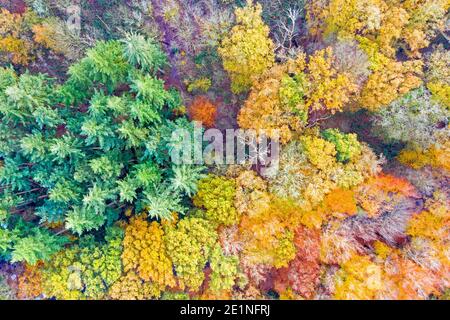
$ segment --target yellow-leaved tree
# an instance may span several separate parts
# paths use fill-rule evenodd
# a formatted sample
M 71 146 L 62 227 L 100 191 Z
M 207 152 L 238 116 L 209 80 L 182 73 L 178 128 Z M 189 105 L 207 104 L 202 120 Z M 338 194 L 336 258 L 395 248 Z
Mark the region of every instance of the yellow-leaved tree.
M 266 70 L 272 66 L 274 62 L 274 46 L 272 40 L 268 37 L 269 33 L 269 28 L 264 23 L 261 17 L 262 9 L 260 4 L 254 5 L 252 0 L 248 0 L 246 7 L 235 9 L 236 20 L 236 24 L 232 29 L 229 35 L 224 38 L 218 51 L 223 60 L 224 69 L 229 73 L 232 83 L 232 91 L 235 93 L 240 93 L 248 90 L 251 86 L 254 78 L 259 76 Z
M 375 111 L 387 105 L 399 97 L 420 86 L 422 73 L 421 49 L 426 48 L 439 31 L 444 30 L 446 16 L 450 3 L 446 0 L 408 0 L 404 1 L 396 0 L 389 1 L 383 0 L 329 0 L 319 1 L 309 0 L 307 4 L 307 18 L 310 35 L 328 40 L 336 38 L 341 41 L 356 40 L 369 59 L 371 73 L 360 94 L 359 105 L 364 108 Z M 434 85 L 433 89 L 440 97 L 445 99 L 445 88 L 441 85 Z
M 331 113 L 342 110 L 351 100 L 357 89 L 356 81 L 349 72 L 340 72 L 334 65 L 335 59 L 332 47 L 321 50 L 318 50 L 308 57 L 302 53 L 298 54 L 295 60 L 291 59 L 283 64 L 277 64 L 268 70 L 254 83 L 251 91 L 245 103 L 238 116 L 238 123 L 241 128 L 256 130 L 258 134 L 263 132 L 272 139 L 278 134 L 282 143 L 288 143 L 296 133 L 301 133 L 308 121 L 308 114 L 310 110 L 325 110 Z

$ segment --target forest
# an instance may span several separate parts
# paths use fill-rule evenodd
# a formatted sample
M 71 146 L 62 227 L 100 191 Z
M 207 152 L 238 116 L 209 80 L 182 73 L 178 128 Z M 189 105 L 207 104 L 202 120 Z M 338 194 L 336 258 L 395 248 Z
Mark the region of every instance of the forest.
M 0 0 L 0 300 L 417 300 L 450 300 L 450 0 Z M 245 149 L 243 161 L 225 162 L 210 151 L 203 162 L 174 163 L 173 152 L 187 148 L 173 133 L 225 136 L 228 130 L 251 133 L 254 141 L 280 147 L 271 151 L 273 170 L 268 170 Z

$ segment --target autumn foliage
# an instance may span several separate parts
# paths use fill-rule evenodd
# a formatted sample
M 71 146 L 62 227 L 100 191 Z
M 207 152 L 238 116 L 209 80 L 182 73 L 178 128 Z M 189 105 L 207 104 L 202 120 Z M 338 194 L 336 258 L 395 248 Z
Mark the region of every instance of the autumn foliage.
M 232 83 L 231 88 L 234 93 L 239 93 L 248 90 L 252 84 L 252 79 L 260 75 L 272 65 L 274 61 L 273 44 L 272 40 L 268 37 L 269 33 L 269 28 L 264 23 L 261 17 L 262 8 L 259 3 L 253 5 L 253 0 L 248 0 L 246 7 L 235 9 L 236 20 L 236 24 L 232 29 L 230 34 L 223 39 L 219 49 L 219 53 L 223 60 L 224 69 L 229 73 Z
M 145 214 L 140 217 L 133 217 L 126 229 L 124 239 L 124 248 L 122 256 L 122 260 L 125 272 L 134 272 L 134 274 L 139 276 L 144 281 L 154 283 L 162 288 L 167 286 L 172 287 L 176 284 L 172 269 L 172 263 L 170 259 L 167 255 L 163 237 L 164 233 L 162 226 L 157 222 L 148 223 L 145 219 Z M 130 273 L 129 277 L 130 281 L 134 276 Z
M 217 112 L 217 108 L 207 97 L 203 96 L 197 96 L 190 105 L 188 109 L 188 113 L 190 117 L 193 121 L 197 121 L 201 123 L 206 127 L 213 127 L 215 123 Z
M 264 300 L 422 300 L 450 299 L 450 53 L 448 45 L 448 0 L 357 0 L 85 1 L 67 11 L 68 1 L 44 0 L 36 1 L 2 1 L 0 12 L 0 299 L 37 300 Z M 236 159 L 239 148 L 227 138 L 238 129 L 259 146 L 244 146 L 245 159 Z M 178 151 L 186 151 L 189 134 L 195 156 L 179 164 L 173 156 Z M 211 158 L 210 147 L 217 147 L 225 139 L 226 163 Z M 214 144 L 206 143 L 213 134 Z M 270 168 L 264 161 L 270 155 Z

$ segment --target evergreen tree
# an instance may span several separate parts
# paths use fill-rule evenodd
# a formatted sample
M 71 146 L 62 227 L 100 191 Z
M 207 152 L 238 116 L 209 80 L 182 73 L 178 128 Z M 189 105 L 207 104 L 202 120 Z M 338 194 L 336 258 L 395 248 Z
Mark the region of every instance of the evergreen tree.
M 148 210 L 150 216 L 156 218 L 170 218 L 174 212 L 184 213 L 186 200 L 196 189 L 196 183 L 201 177 L 200 170 L 187 167 L 171 169 L 170 152 L 175 145 L 171 141 L 172 131 L 182 128 L 192 130 L 193 126 L 185 118 L 175 119 L 172 111 L 182 103 L 176 90 L 166 90 L 163 81 L 156 76 L 166 63 L 166 58 L 157 44 L 137 34 L 128 34 L 124 40 L 101 42 L 87 52 L 86 57 L 70 67 L 68 80 L 61 85 L 44 74 L 32 75 L 28 73 L 18 76 L 10 69 L 0 69 L 0 111 L 1 117 L 0 156 L 3 160 L 0 169 L 0 220 L 8 219 L 9 213 L 20 213 L 26 208 L 32 208 L 42 222 L 64 222 L 66 228 L 78 234 L 99 229 L 105 224 L 113 223 L 127 204 L 135 205 L 138 210 Z M 24 232 L 8 225 L 0 230 L 2 257 L 14 261 L 27 261 L 33 263 L 53 253 L 61 242 L 60 238 L 41 227 L 33 227 L 33 232 Z M 31 249 L 32 242 L 40 244 Z

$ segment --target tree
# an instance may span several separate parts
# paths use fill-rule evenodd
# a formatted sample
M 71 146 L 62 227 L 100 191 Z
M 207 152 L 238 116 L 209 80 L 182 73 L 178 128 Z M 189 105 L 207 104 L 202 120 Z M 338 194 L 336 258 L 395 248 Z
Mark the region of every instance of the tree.
M 167 226 L 165 230 L 164 241 L 168 257 L 172 260 L 179 282 L 180 288 L 189 288 L 189 290 L 194 292 L 198 291 L 205 278 L 203 270 L 211 254 L 212 249 L 217 241 L 217 234 L 210 222 L 200 218 L 190 217 L 181 220 L 173 227 Z
M 163 178 L 162 169 L 170 167 L 171 134 L 175 129 L 192 127 L 186 119 L 168 120 L 169 115 L 180 103 L 178 94 L 172 90 L 165 90 L 163 81 L 156 78 L 156 73 L 164 64 L 161 53 L 155 44 L 136 35 L 131 35 L 123 41 L 100 42 L 86 53 L 86 57 L 70 67 L 68 80 L 59 86 L 49 76 L 24 74 L 16 77 L 9 69 L 2 69 L 2 87 L 0 93 L 2 120 L 0 124 L 18 139 L 15 148 L 7 135 L 2 137 L 2 155 L 5 165 L 0 168 L 0 182 L 4 185 L 3 200 L 11 192 L 22 196 L 19 203 L 3 208 L 12 211 L 16 205 L 22 203 L 31 204 L 43 222 L 65 221 L 67 228 L 79 234 L 98 229 L 106 223 L 111 224 L 117 217 L 124 204 L 134 203 L 139 211 L 147 207 L 151 216 L 157 218 L 170 218 L 173 212 L 184 213 L 183 197 L 192 193 L 199 178 L 190 177 L 191 181 L 181 181 L 183 177 L 177 168 Z M 140 53 L 137 51 L 152 48 L 151 52 Z M 132 45 L 130 41 L 141 43 Z
M 51 234 L 40 229 L 36 229 L 36 231 L 32 235 L 18 239 L 14 246 L 13 250 L 11 254 L 11 262 L 25 261 L 32 265 L 36 264 L 39 261 L 45 261 L 49 259 L 52 255 L 59 251 L 64 243 L 66 242 L 64 238 L 60 238 L 56 237 Z
M 417 191 L 413 185 L 409 181 L 404 178 L 382 173 L 367 180 L 357 188 L 356 194 L 356 198 L 359 204 L 366 212 L 368 216 L 372 217 L 377 216 L 385 212 L 390 211 L 397 205 L 403 201 L 405 197 L 417 197 Z
M 319 258 L 320 248 L 320 236 L 318 230 L 311 230 L 303 226 L 299 226 L 295 233 L 294 242 L 297 250 L 295 259 L 290 262 L 288 266 L 277 270 L 275 277 L 275 288 L 279 293 L 283 293 L 291 287 L 294 292 L 298 292 L 303 297 L 309 299 L 313 298 L 316 288 L 319 283 L 320 269 L 320 262 Z
M 448 216 L 445 203 L 447 199 L 446 195 L 440 191 L 436 191 L 431 199 L 427 200 L 426 205 L 426 210 L 413 216 L 409 222 L 407 231 L 408 235 L 415 237 L 422 237 L 431 239 L 434 242 L 444 245 L 447 237 L 446 233 L 448 231 L 450 220 Z
M 444 134 L 439 137 L 438 143 L 425 150 L 420 150 L 403 149 L 400 153 L 397 158 L 400 162 L 412 168 L 416 169 L 420 169 L 426 166 L 430 166 L 436 168 L 441 168 L 445 170 L 449 170 L 449 156 L 450 144 L 447 137 L 447 134 Z
M 450 102 L 450 52 L 446 50 L 441 46 L 437 46 L 427 60 L 427 69 L 425 75 L 427 83 L 427 87 L 430 91 L 435 99 L 448 109 Z
M 122 255 L 122 260 L 124 271 L 129 274 L 125 278 L 133 278 L 137 276 L 144 282 L 149 283 L 151 282 L 163 289 L 166 287 L 175 287 L 176 283 L 175 277 L 172 271 L 172 262 L 168 256 L 166 251 L 166 247 L 164 241 L 164 231 L 162 226 L 157 222 L 147 222 L 145 214 L 131 219 L 125 230 L 125 234 L 123 242 L 124 249 Z
M 375 111 L 387 105 L 399 97 L 405 94 L 411 90 L 419 87 L 422 82 L 419 77 L 422 71 L 422 63 L 420 60 L 414 61 L 409 61 L 402 63 L 390 60 L 388 60 L 379 67 L 370 75 L 366 84 L 361 93 L 361 97 L 359 103 L 371 111 Z
M 81 10 L 82 30 L 75 33 L 63 19 L 66 1 L 20 0 L 20 10 L 9 4 L 10 12 L 0 8 L 0 65 L 0 93 L 0 299 L 183 299 L 444 299 L 449 296 L 450 272 L 449 254 L 450 232 L 448 174 L 450 169 L 449 108 L 449 56 L 445 43 L 449 0 L 357 0 L 213 1 L 84 1 Z M 187 135 L 198 137 L 226 113 L 218 107 L 227 105 L 229 125 L 255 135 L 258 142 L 281 141 L 280 151 L 270 155 L 277 165 L 269 173 L 250 163 L 209 167 L 171 158 L 185 150 Z M 193 143 L 191 156 L 199 145 Z
M 262 8 L 260 4 L 254 5 L 252 0 L 248 0 L 246 7 L 235 9 L 236 20 L 236 24 L 231 30 L 230 34 L 223 39 L 221 45 L 218 50 L 223 60 L 224 69 L 229 73 L 232 83 L 232 91 L 235 93 L 240 93 L 248 90 L 252 84 L 252 79 L 256 78 L 261 75 L 264 71 L 271 67 L 274 62 L 274 47 L 272 42 L 269 37 L 269 29 L 264 23 L 261 17 Z
M 188 113 L 190 116 L 191 120 L 200 122 L 206 127 L 213 127 L 215 123 L 217 111 L 217 107 L 207 98 L 203 96 L 197 96 L 190 105 L 188 109 Z
M 273 267 L 277 268 L 286 267 L 290 261 L 294 259 L 296 251 L 294 244 L 294 231 L 300 220 L 301 213 L 301 209 L 290 201 L 273 197 L 270 206 L 257 212 L 251 216 L 244 216 L 239 226 L 240 238 L 243 244 L 241 261 L 247 263 L 247 273 L 255 266 L 265 267 L 269 269 Z
M 161 48 L 154 40 L 135 33 L 127 33 L 122 41 L 125 46 L 124 53 L 127 58 L 129 63 L 135 67 L 139 68 L 145 72 L 150 72 L 154 74 L 162 70 L 167 63 L 167 58 Z
M 35 266 L 31 266 L 26 263 L 23 273 L 19 275 L 18 282 L 18 290 L 17 295 L 19 299 L 34 299 L 38 297 L 42 294 L 42 264 L 38 264 Z
M 30 58 L 30 52 L 32 48 L 32 44 L 21 37 L 26 31 L 24 20 L 24 16 L 19 14 L 9 12 L 7 9 L 2 8 L 0 12 L 0 52 L 7 57 L 6 61 L 10 60 L 12 63 L 20 65 L 28 65 Z M 1 60 L 5 60 L 3 57 Z
M 307 17 L 310 27 L 310 32 L 314 35 L 329 37 L 336 35 L 340 38 L 353 38 L 358 35 L 374 39 L 385 55 L 394 56 L 397 48 L 402 47 L 411 56 L 420 56 L 419 50 L 426 47 L 441 27 L 445 18 L 445 14 L 449 4 L 442 0 L 406 1 L 383 1 L 371 0 L 363 2 L 352 0 L 330 0 L 317 2 L 309 1 L 307 7 Z
M 145 282 L 141 279 L 133 272 L 128 272 L 118 280 L 111 286 L 108 294 L 111 299 L 116 300 L 143 300 L 156 299 L 161 296 L 161 291 L 158 286 L 154 284 L 149 282 Z
M 210 262 L 210 266 L 212 271 L 210 276 L 210 280 L 208 284 L 208 289 L 215 293 L 227 292 L 231 292 L 231 291 L 235 285 L 239 275 L 239 260 L 237 256 L 227 256 L 223 254 L 222 248 L 217 244 L 213 249 L 211 255 Z
M 448 137 L 449 133 L 447 124 L 448 120 L 448 110 L 437 102 L 426 88 L 422 87 L 413 91 L 394 102 L 385 109 L 381 110 L 374 118 L 374 132 L 382 137 L 388 142 L 402 142 L 406 145 L 397 157 L 399 161 L 414 168 L 421 168 L 427 165 L 443 168 L 447 168 L 448 158 L 446 151 L 449 147 Z
M 264 73 L 254 85 L 245 103 L 238 116 L 238 122 L 241 128 L 253 129 L 270 137 L 279 136 L 282 143 L 290 141 L 295 134 L 302 133 L 307 124 L 310 111 L 324 111 L 332 113 L 342 110 L 344 106 L 350 102 L 357 88 L 356 79 L 348 71 L 340 72 L 334 65 L 333 49 L 329 47 L 323 50 L 319 50 L 309 57 L 301 53 L 294 60 L 292 59 L 281 65 L 276 65 Z
M 234 206 L 234 200 L 236 192 L 235 190 L 236 186 L 233 180 L 228 180 L 221 177 L 211 175 L 200 181 L 198 187 L 198 191 L 193 200 L 194 205 L 198 207 L 206 209 L 205 215 L 207 219 L 218 224 L 228 225 L 232 225 L 239 222 L 240 216 Z
M 38 25 L 34 25 L 32 29 L 34 34 L 34 41 L 43 45 L 48 48 L 53 49 L 58 49 L 57 44 L 55 38 L 55 31 L 54 29 L 55 25 L 51 25 L 48 23 Z
M 350 188 L 360 184 L 367 178 L 376 175 L 380 170 L 381 159 L 376 156 L 370 148 L 359 142 L 360 152 L 355 152 L 350 161 L 343 163 L 338 160 L 338 155 L 335 144 L 320 137 L 319 133 L 314 131 L 302 136 L 299 140 L 290 142 L 281 150 L 280 159 L 280 166 L 276 175 L 269 179 L 269 190 L 279 197 L 292 199 L 302 207 L 306 212 L 310 211 L 322 201 L 325 195 L 338 188 Z
M 48 261 L 56 253 L 61 250 L 68 241 L 67 237 L 57 236 L 45 229 L 42 229 L 31 224 L 16 216 L 11 216 L 0 228 L 0 258 L 14 262 L 25 262 L 31 265 L 35 265 L 41 261 Z
M 207 176 L 203 173 L 205 171 L 205 167 L 201 166 L 196 166 L 183 165 L 179 166 L 172 166 L 173 176 L 171 179 L 171 188 L 176 192 L 181 192 L 191 197 L 197 192 L 198 188 L 198 184 L 200 180 Z
M 448 121 L 448 112 L 440 105 L 432 100 L 431 95 L 426 88 L 422 87 L 412 91 L 393 102 L 387 107 L 379 111 L 374 118 L 374 131 L 388 142 L 403 142 L 413 149 L 426 149 L 430 146 L 436 143 L 436 134 L 441 130 L 446 130 L 440 127 Z
M 309 81 L 311 85 L 310 92 L 306 105 L 314 110 L 319 110 L 323 108 L 333 111 L 342 110 L 343 106 L 350 101 L 351 95 L 356 92 L 357 87 L 349 74 L 345 73 L 339 73 L 333 65 L 334 57 L 332 47 L 325 48 L 327 49 L 317 51 L 309 58 L 308 67 L 307 65 L 308 71 Z
M 361 48 L 368 56 L 372 73 L 360 92 L 359 104 L 370 110 L 378 110 L 409 91 L 420 86 L 422 73 L 421 49 L 426 48 L 445 22 L 445 13 L 448 9 L 448 4 L 441 0 L 409 1 L 385 1 L 371 0 L 363 2 L 352 0 L 330 0 L 328 1 L 309 1 L 307 5 L 307 17 L 310 34 L 330 40 L 336 37 L 340 40 L 356 40 Z M 405 59 L 397 59 L 400 53 L 405 55 Z
M 304 56 L 301 55 L 294 61 L 281 65 L 277 64 L 267 71 L 263 73 L 259 80 L 254 83 L 249 95 L 238 115 L 238 123 L 241 128 L 256 130 L 259 134 L 264 133 L 269 137 L 273 137 L 278 134 L 282 143 L 285 143 L 292 139 L 294 132 L 300 132 L 304 127 L 306 123 L 308 115 L 308 109 L 305 105 L 305 96 L 309 87 L 308 79 L 301 72 L 304 67 Z M 289 76 L 289 72 L 298 74 L 293 77 Z
M 335 274 L 335 287 L 334 298 L 340 300 L 358 299 L 363 300 L 371 300 L 375 299 L 377 293 L 383 290 L 384 283 L 382 276 L 382 271 L 380 266 L 372 262 L 368 256 L 362 256 L 355 254 L 348 261 L 341 265 L 341 269 Z
M 52 260 L 43 268 L 43 292 L 48 298 L 67 299 L 101 299 L 106 296 L 108 288 L 120 278 L 122 273 L 121 255 L 122 249 L 123 230 L 117 227 L 111 227 L 106 232 L 104 242 L 96 242 L 92 236 L 87 236 L 80 239 L 79 243 L 53 256 Z
M 345 162 L 349 161 L 361 153 L 361 148 L 360 144 L 357 139 L 357 134 L 344 134 L 340 133 L 338 129 L 327 129 L 321 133 L 325 140 L 332 142 L 335 146 L 336 152 L 337 152 L 336 156 L 337 160 L 341 162 Z
M 5 53 L 10 56 L 10 59 L 12 63 L 20 65 L 27 65 L 29 61 L 29 55 L 30 47 L 26 42 L 21 39 L 17 39 L 13 37 L 9 36 L 0 39 L 0 51 Z

